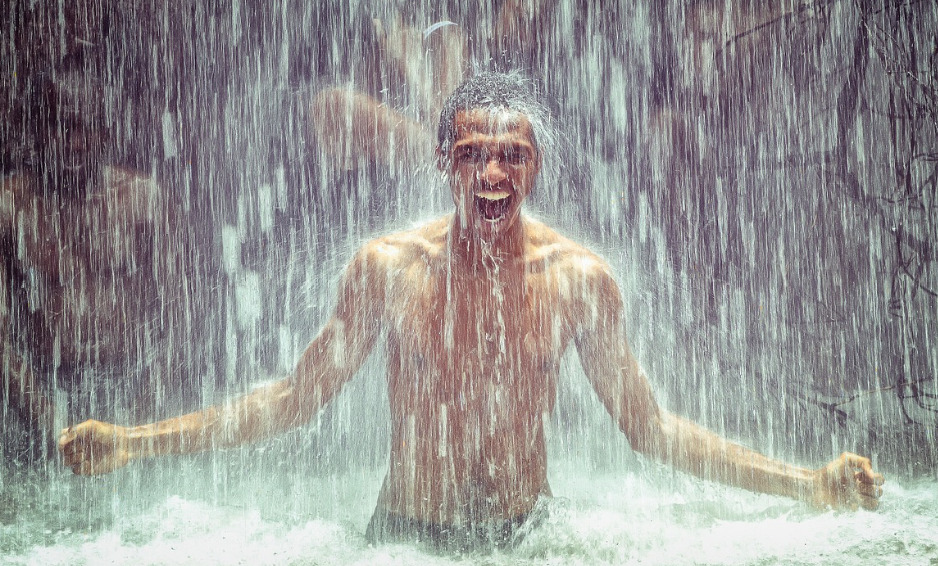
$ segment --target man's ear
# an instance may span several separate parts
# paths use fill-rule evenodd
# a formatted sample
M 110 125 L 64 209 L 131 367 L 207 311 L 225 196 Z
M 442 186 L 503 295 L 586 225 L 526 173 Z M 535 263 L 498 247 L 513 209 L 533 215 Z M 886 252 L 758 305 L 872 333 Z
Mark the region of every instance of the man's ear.
M 446 155 L 442 151 L 438 145 L 435 149 L 435 159 L 436 165 L 439 170 L 445 174 L 447 171 L 448 160 Z

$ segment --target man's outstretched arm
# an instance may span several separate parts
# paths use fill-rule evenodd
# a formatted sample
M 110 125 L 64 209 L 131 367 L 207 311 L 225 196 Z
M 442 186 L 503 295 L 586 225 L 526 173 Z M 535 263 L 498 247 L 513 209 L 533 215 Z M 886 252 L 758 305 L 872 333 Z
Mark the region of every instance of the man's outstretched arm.
M 622 304 L 618 289 L 603 268 L 591 278 L 588 293 L 601 307 L 597 319 L 585 322 L 577 339 L 578 350 L 586 372 L 607 409 L 627 436 L 634 449 L 697 476 L 759 492 L 793 497 L 821 507 L 877 508 L 883 477 L 874 472 L 869 459 L 846 452 L 822 468 L 814 470 L 784 463 L 727 440 L 695 423 L 670 413 L 658 406 L 646 377 L 631 352 L 623 328 Z
M 163 454 L 195 452 L 237 445 L 262 439 L 304 424 L 350 380 L 372 349 L 379 332 L 384 289 L 383 281 L 373 276 L 377 263 L 368 260 L 367 247 L 349 267 L 342 284 L 335 314 L 303 353 L 292 375 L 281 381 L 265 386 L 227 404 L 155 423 L 136 427 L 123 427 L 91 420 L 64 430 L 58 443 L 66 463 L 76 474 L 93 475 L 108 473 L 134 460 Z

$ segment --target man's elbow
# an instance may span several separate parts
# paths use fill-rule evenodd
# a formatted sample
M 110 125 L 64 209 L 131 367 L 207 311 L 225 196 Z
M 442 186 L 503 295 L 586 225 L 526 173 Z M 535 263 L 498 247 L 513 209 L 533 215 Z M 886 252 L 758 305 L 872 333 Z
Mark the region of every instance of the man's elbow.
M 620 419 L 620 427 L 625 434 L 633 450 L 642 454 L 659 460 L 665 458 L 666 450 L 666 441 L 665 424 L 661 420 L 661 416 L 657 415 L 650 417 L 636 418 L 633 414 Z

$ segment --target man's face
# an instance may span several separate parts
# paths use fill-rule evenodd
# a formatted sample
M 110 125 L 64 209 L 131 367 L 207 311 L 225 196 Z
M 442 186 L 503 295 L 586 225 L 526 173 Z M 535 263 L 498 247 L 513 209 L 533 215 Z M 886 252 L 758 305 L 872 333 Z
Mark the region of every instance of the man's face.
M 533 142 L 533 130 L 527 117 L 519 112 L 507 110 L 485 110 L 459 111 L 455 118 L 456 137 L 449 156 L 448 171 L 458 218 L 462 228 L 490 241 L 504 233 L 517 222 L 522 202 L 532 191 L 540 165 L 539 154 Z

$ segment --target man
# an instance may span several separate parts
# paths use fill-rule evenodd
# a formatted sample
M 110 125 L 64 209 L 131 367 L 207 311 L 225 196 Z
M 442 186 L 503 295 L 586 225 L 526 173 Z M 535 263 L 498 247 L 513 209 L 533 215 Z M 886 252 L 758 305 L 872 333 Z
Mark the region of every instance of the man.
M 56 437 L 55 418 L 82 419 L 105 412 L 116 418 L 152 418 L 181 411 L 162 406 L 180 389 L 179 371 L 169 372 L 173 366 L 191 367 L 181 346 L 191 318 L 183 315 L 192 295 L 185 283 L 188 274 L 185 231 L 177 206 L 155 181 L 134 170 L 108 163 L 109 133 L 105 89 L 80 58 L 66 61 L 41 81 L 31 97 L 27 128 L 31 142 L 15 172 L 2 178 L 0 185 L 0 319 L 3 330 L 0 346 L 2 377 L 0 399 L 16 410 L 34 440 L 46 433 L 50 446 Z M 63 403 L 54 402 L 56 389 L 65 393 Z
M 307 422 L 353 376 L 383 333 L 387 342 L 387 374 L 392 422 L 390 465 L 368 533 L 371 539 L 418 538 L 448 547 L 483 542 L 505 545 L 531 512 L 539 498 L 548 494 L 544 424 L 553 408 L 560 361 L 567 347 L 573 344 L 598 395 L 636 450 L 700 476 L 763 492 L 790 496 L 821 505 L 876 508 L 882 482 L 867 459 L 847 453 L 816 472 L 784 464 L 732 443 L 659 407 L 626 339 L 622 298 L 606 264 L 598 257 L 539 222 L 521 215 L 521 205 L 532 191 L 543 160 L 546 112 L 516 75 L 481 74 L 458 88 L 443 109 L 438 135 L 438 162 L 451 187 L 456 212 L 421 227 L 373 240 L 357 253 L 341 282 L 335 313 L 302 355 L 292 376 L 228 404 L 146 426 L 127 428 L 91 421 L 63 431 L 60 443 L 67 464 L 78 474 L 105 474 L 134 460 L 161 454 L 190 452 L 258 440 Z

